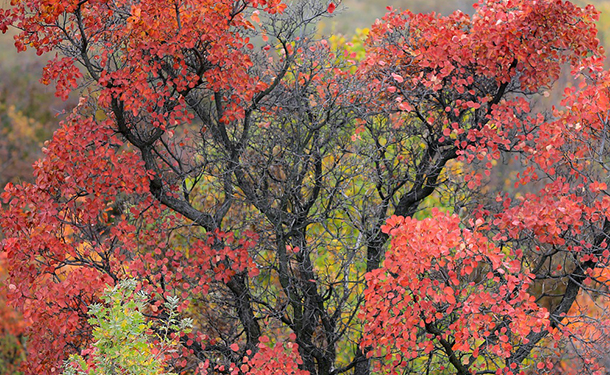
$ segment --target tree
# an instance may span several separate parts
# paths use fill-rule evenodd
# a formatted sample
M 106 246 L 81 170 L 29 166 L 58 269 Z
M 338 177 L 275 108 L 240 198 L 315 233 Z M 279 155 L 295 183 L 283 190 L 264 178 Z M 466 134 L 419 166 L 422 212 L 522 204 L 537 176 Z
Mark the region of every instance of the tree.
M 156 347 L 150 341 L 151 322 L 146 320 L 145 312 L 147 297 L 145 293 L 135 293 L 137 282 L 131 279 L 121 280 L 114 288 L 106 290 L 101 298 L 108 306 L 97 304 L 91 306 L 88 313 L 92 316 L 88 322 L 95 327 L 93 333 L 95 350 L 88 355 L 89 363 L 81 356 L 73 355 L 68 359 L 65 374 L 77 375 L 86 374 L 106 374 L 125 373 L 131 375 L 165 374 L 163 356 L 167 354 L 175 344 L 172 339 L 170 331 L 188 331 L 191 323 L 187 320 L 180 322 L 176 321 L 176 311 L 179 301 L 177 297 L 169 297 L 165 305 L 168 314 L 167 325 L 161 328 L 157 334 L 155 343 Z
M 193 320 L 192 332 L 172 332 L 181 343 L 172 372 L 325 374 L 386 372 L 515 373 L 567 364 L 596 372 L 603 364 L 595 358 L 596 343 L 585 341 L 587 309 L 567 317 L 584 292 L 603 303 L 605 280 L 599 276 L 607 261 L 606 131 L 607 75 L 600 66 L 604 56 L 595 37 L 596 10 L 558 1 L 482 1 L 471 18 L 460 11 L 446 17 L 391 11 L 373 26 L 362 47 L 315 39 L 313 25 L 336 7 L 307 0 L 286 5 L 277 1 L 81 1 L 36 0 L 16 3 L 0 15 L 0 28 L 19 27 L 16 47 L 58 52 L 43 71 L 44 82 L 54 81 L 61 98 L 80 86 L 82 99 L 44 148 L 45 155 L 35 166 L 35 183 L 6 186 L 2 216 L 3 248 L 9 259 L 9 300 L 30 320 L 27 373 L 54 373 L 70 354 L 88 353 L 96 331 L 88 324 L 88 307 L 99 302 L 107 285 L 134 278 L 149 297 L 147 315 L 152 333 L 168 325 L 167 300 L 176 294 L 183 302 L 177 311 Z M 500 190 L 492 200 L 480 192 L 487 175 L 503 158 L 514 156 L 529 164 L 517 182 L 528 194 L 512 197 Z M 538 94 L 546 93 L 566 63 L 583 85 L 566 91 L 563 107 L 544 114 L 531 110 Z M 461 219 L 445 212 L 466 205 L 471 213 Z
M 25 323 L 20 315 L 12 308 L 7 303 L 7 288 L 3 288 L 0 292 L 0 315 L 2 323 L 0 327 L 0 373 L 5 374 L 20 374 L 19 369 L 19 365 L 25 358 L 25 346 L 24 348 L 25 339 L 24 335 Z M 6 265 L 6 260 L 4 256 L 0 261 L 0 277 L 3 281 L 3 285 L 7 285 L 4 282 L 7 276 Z

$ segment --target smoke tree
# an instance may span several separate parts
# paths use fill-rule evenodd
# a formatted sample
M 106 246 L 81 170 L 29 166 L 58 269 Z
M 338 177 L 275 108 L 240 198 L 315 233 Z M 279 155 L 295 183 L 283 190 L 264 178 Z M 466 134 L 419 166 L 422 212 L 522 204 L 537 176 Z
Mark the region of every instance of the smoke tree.
M 87 310 L 102 300 L 105 288 L 133 278 L 148 298 L 144 307 L 152 346 L 160 344 L 155 333 L 169 324 L 168 298 L 180 297 L 179 317 L 192 319 L 192 328 L 170 332 L 180 345 L 163 363 L 171 372 L 223 374 L 515 373 L 572 371 L 603 371 L 605 308 L 606 304 L 608 212 L 607 173 L 608 78 L 594 23 L 598 14 L 592 6 L 581 8 L 568 2 L 544 0 L 481 0 L 472 17 L 458 11 L 448 16 L 415 14 L 393 10 L 373 25 L 363 44 L 330 43 L 316 36 L 313 25 L 336 10 L 335 4 L 300 1 L 286 4 L 273 0 L 204 1 L 182 0 L 33 0 L 15 2 L 0 14 L 0 28 L 17 27 L 16 47 L 54 55 L 43 71 L 42 81 L 56 84 L 56 94 L 64 98 L 75 89 L 81 93 L 80 102 L 44 147 L 44 157 L 35 163 L 35 182 L 5 186 L 2 215 L 3 249 L 9 261 L 8 298 L 29 323 L 26 374 L 59 374 L 65 359 L 76 353 L 86 362 L 99 332 L 89 325 Z M 525 166 L 515 182 L 522 191 L 491 191 L 483 185 L 493 169 L 514 156 Z M 539 94 L 545 94 L 566 66 L 579 84 L 566 90 L 561 106 L 544 111 L 535 106 Z M 458 205 L 469 208 L 466 217 L 450 214 Z

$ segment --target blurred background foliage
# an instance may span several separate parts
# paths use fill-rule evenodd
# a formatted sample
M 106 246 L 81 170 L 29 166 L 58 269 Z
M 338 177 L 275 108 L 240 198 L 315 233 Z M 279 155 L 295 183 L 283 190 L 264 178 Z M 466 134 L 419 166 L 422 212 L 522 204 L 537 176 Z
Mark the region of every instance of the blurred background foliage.
M 39 80 L 45 62 L 50 56 L 38 56 L 32 51 L 23 52 L 18 56 L 13 44 L 13 33 L 0 34 L 0 192 L 8 182 L 32 181 L 32 165 L 40 156 L 44 141 L 50 138 L 64 114 L 76 105 L 77 99 L 74 95 L 65 102 L 54 96 L 54 87 L 41 84 Z M 343 0 L 334 17 L 326 19 L 319 25 L 319 35 L 333 35 L 330 40 L 336 47 L 347 42 L 352 43 L 352 51 L 363 55 L 364 51 L 361 42 L 366 36 L 368 27 L 385 14 L 388 6 L 399 9 L 409 9 L 415 13 L 435 12 L 446 15 L 458 9 L 469 14 L 473 13 L 472 0 Z M 17 373 L 17 365 L 24 359 L 23 348 L 27 343 L 22 333 L 26 322 L 6 305 L 4 297 L 11 287 L 5 284 L 0 290 L 0 375 Z M 610 1 L 591 0 L 587 1 L 575 0 L 578 5 L 592 4 L 601 12 L 598 37 L 606 49 L 610 44 Z M 495 189 L 506 189 L 507 177 L 518 172 L 521 166 L 507 160 L 500 168 L 494 169 L 494 175 L 490 176 L 488 191 L 492 196 Z M 548 93 L 548 97 L 539 99 L 546 105 L 558 103 L 561 97 L 562 88 Z M 561 88 L 572 85 L 566 73 L 556 86 Z M 5 277 L 2 257 L 0 255 L 0 285 Z M 442 197 L 436 195 L 430 205 L 442 205 Z M 0 9 L 9 6 L 9 0 L 0 0 Z
M 44 141 L 50 138 L 58 123 L 58 116 L 71 108 L 78 102 L 72 98 L 65 102 L 54 96 L 54 88 L 40 83 L 39 79 L 44 65 L 49 56 L 38 56 L 32 51 L 23 52 L 18 56 L 13 44 L 13 33 L 9 32 L 0 36 L 0 94 L 0 187 L 4 187 L 9 182 L 28 181 L 32 179 L 32 164 L 40 155 L 40 151 Z

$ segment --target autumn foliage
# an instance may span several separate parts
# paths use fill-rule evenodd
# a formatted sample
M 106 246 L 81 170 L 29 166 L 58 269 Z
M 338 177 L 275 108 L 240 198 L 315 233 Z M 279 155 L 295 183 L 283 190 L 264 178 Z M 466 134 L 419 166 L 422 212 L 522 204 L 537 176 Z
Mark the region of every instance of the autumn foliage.
M 320 39 L 311 28 L 320 19 L 340 10 L 335 2 L 255 0 L 223 1 L 161 0 L 125 1 L 17 0 L 0 13 L 0 30 L 17 27 L 16 48 L 54 53 L 42 73 L 42 82 L 55 85 L 59 98 L 78 90 L 81 100 L 44 147 L 31 183 L 7 184 L 2 195 L 3 254 L 8 259 L 7 299 L 27 321 L 27 360 L 21 368 L 26 374 L 49 374 L 80 370 L 101 371 L 100 342 L 112 349 L 115 370 L 126 372 L 136 357 L 155 373 L 248 374 L 499 373 L 602 373 L 607 365 L 607 295 L 610 225 L 608 116 L 610 109 L 610 75 L 603 68 L 604 53 L 596 37 L 597 10 L 558 0 L 480 0 L 471 16 L 458 11 L 448 16 L 416 14 L 390 9 L 361 40 Z M 570 69 L 574 85 L 565 89 L 563 102 L 542 109 L 538 98 L 549 94 L 562 69 Z M 493 170 L 511 158 L 519 171 L 510 189 L 486 185 Z M 105 329 L 91 320 L 91 312 L 115 311 L 126 323 Z M 122 346 L 109 339 L 130 333 L 138 340 Z M 116 292 L 127 280 L 136 280 L 130 295 Z M 178 318 L 192 322 L 187 329 L 172 323 Z

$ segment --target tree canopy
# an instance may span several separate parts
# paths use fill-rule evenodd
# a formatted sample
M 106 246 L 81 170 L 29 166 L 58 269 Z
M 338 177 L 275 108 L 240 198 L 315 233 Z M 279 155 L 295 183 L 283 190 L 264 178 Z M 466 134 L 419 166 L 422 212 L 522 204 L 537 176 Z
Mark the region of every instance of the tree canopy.
M 10 8 L 0 11 L 0 29 L 17 28 L 16 47 L 54 55 L 42 72 L 42 82 L 55 85 L 59 98 L 79 91 L 80 101 L 43 148 L 43 157 L 35 163 L 34 182 L 6 185 L 0 219 L 8 270 L 7 298 L 26 320 L 27 359 L 22 368 L 26 374 L 129 372 L 134 360 L 153 373 L 222 374 L 449 374 L 602 373 L 608 364 L 608 238 L 610 234 L 609 153 L 610 76 L 603 66 L 604 53 L 596 37 L 597 10 L 558 0 L 480 0 L 472 17 L 459 11 L 446 16 L 389 9 L 387 15 L 351 41 L 317 36 L 314 24 L 340 10 L 334 2 L 261 0 L 13 0 Z M 553 89 L 562 69 L 569 69 L 573 82 L 557 105 L 546 108 L 541 99 Z M 507 183 L 490 183 L 509 161 L 519 173 L 503 176 Z M 123 346 L 112 339 L 130 337 Z M 189 327 L 174 322 L 187 318 Z

